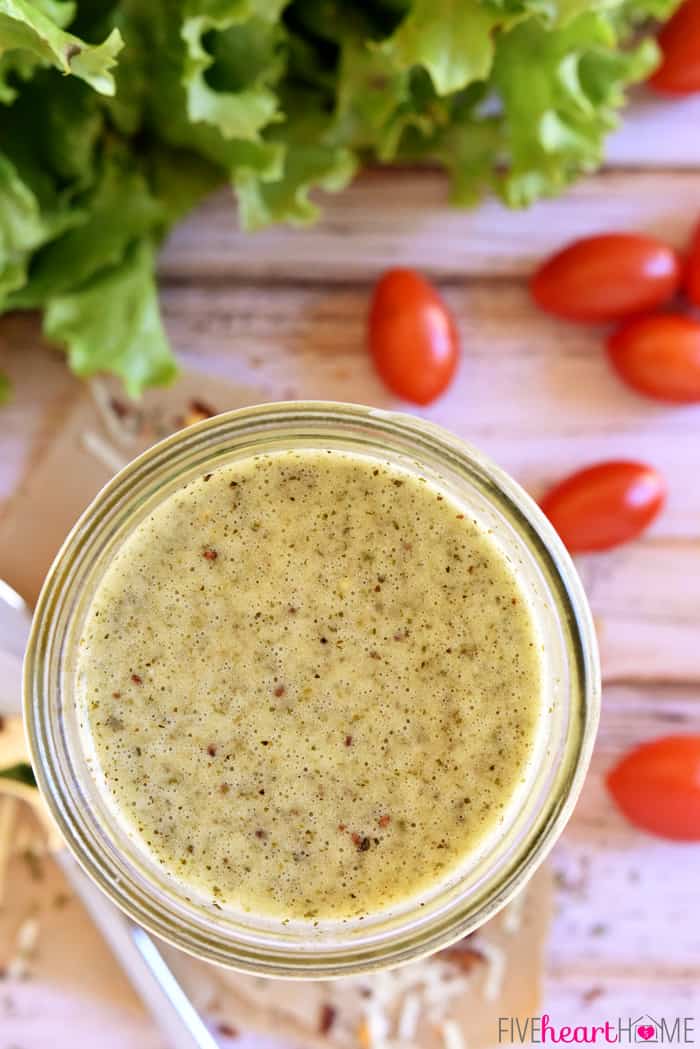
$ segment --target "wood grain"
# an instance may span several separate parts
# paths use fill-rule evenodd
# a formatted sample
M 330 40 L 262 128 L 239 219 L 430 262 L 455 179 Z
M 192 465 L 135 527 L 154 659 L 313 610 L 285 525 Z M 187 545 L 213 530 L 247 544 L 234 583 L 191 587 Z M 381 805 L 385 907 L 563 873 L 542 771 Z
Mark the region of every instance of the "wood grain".
M 536 495 L 564 472 L 607 455 L 646 458 L 665 472 L 673 493 L 667 510 L 651 535 L 696 537 L 700 518 L 700 487 L 687 482 L 700 464 L 700 409 L 696 406 L 674 408 L 639 397 L 623 385 L 610 370 L 603 347 L 605 330 L 559 323 L 535 310 L 520 282 L 490 283 L 475 278 L 461 287 L 444 287 L 445 297 L 457 318 L 464 355 L 457 379 L 445 395 L 425 411 L 396 400 L 379 382 L 366 352 L 365 318 L 368 298 L 366 289 L 318 286 L 270 288 L 231 281 L 224 286 L 165 287 L 162 297 L 166 321 L 180 356 L 192 369 L 197 367 L 263 389 L 271 396 L 343 399 L 409 410 L 445 425 L 492 456 Z
M 700 731 L 700 706 L 696 688 L 653 688 L 611 687 L 605 688 L 600 729 L 592 765 L 574 816 L 552 855 L 556 881 L 559 887 L 559 906 L 550 946 L 550 980 L 548 996 L 554 1015 L 568 1015 L 578 993 L 577 1016 L 602 1016 L 614 1009 L 660 1010 L 666 1015 L 692 1015 L 697 1006 L 698 964 L 700 957 L 700 925 L 692 919 L 691 886 L 700 868 L 700 845 L 679 845 L 651 837 L 630 826 L 611 803 L 605 788 L 605 774 L 630 746 L 666 735 Z M 603 988 L 607 1001 L 587 1008 L 583 996 L 590 987 Z
M 249 236 L 237 228 L 230 191 L 216 194 L 174 230 L 160 261 L 160 273 L 164 280 L 188 281 L 195 272 L 203 283 L 232 278 L 270 282 L 367 282 L 388 266 L 417 266 L 432 274 L 458 281 L 476 275 L 497 279 L 527 276 L 536 261 L 571 238 L 608 230 L 643 230 L 660 235 L 680 247 L 688 236 L 689 225 L 700 213 L 700 185 L 696 174 L 688 169 L 665 173 L 661 185 L 658 174 L 647 171 L 619 171 L 611 169 L 575 184 L 564 197 L 542 202 L 525 211 L 507 211 L 495 200 L 486 200 L 478 209 L 464 210 L 449 207 L 447 182 L 439 172 L 374 170 L 366 173 L 341 195 L 317 197 L 322 207 L 322 220 L 311 228 L 299 230 L 268 229 Z M 687 131 L 688 140 L 700 138 Z M 653 152 L 653 141 L 648 141 L 648 152 Z
M 619 128 L 608 140 L 606 151 L 606 166 L 667 170 L 671 168 L 700 168 L 700 136 L 696 133 L 700 123 L 700 95 L 677 98 L 661 97 L 650 90 L 641 87 L 632 92 L 633 106 Z

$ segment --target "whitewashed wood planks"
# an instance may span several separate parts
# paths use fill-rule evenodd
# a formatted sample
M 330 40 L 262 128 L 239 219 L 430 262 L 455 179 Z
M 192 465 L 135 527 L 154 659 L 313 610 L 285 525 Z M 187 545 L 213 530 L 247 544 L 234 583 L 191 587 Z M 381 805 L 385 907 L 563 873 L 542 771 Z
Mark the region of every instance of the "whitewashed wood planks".
M 527 275 L 536 261 L 571 238 L 607 230 L 643 230 L 661 235 L 680 247 L 685 243 L 692 223 L 700 219 L 700 175 L 691 169 L 664 173 L 662 182 L 657 172 L 608 170 L 574 184 L 565 196 L 542 202 L 525 211 L 508 211 L 497 200 L 487 200 L 476 210 L 455 209 L 449 206 L 447 181 L 439 172 L 409 170 L 399 173 L 383 170 L 368 171 L 340 195 L 319 195 L 322 220 L 310 229 L 265 229 L 252 236 L 239 231 L 231 192 L 221 190 L 175 229 L 161 258 L 160 269 L 163 280 L 189 280 L 194 273 L 204 282 L 232 278 L 266 282 L 367 282 L 385 268 L 397 265 L 417 266 L 429 273 L 458 281 L 474 275 L 496 279 Z M 700 140 L 700 119 L 695 131 L 687 134 Z
M 608 139 L 606 153 L 608 166 L 638 167 L 650 169 L 689 168 L 700 169 L 700 96 L 696 95 L 684 98 L 663 97 L 643 88 L 638 88 L 632 93 L 633 103 L 622 122 L 620 128 Z
M 666 735 L 699 731 L 698 693 L 694 687 L 612 688 L 604 688 L 601 726 L 591 769 L 574 815 L 552 858 L 558 890 L 558 906 L 552 938 L 546 1004 L 560 1022 L 591 1023 L 633 1012 L 662 1012 L 665 1016 L 697 1015 L 699 995 L 700 924 L 695 920 L 697 879 L 700 868 L 700 844 L 679 844 L 662 841 L 631 828 L 610 802 L 603 782 L 608 769 L 632 745 Z M 602 992 L 595 1002 L 586 1002 L 586 995 L 594 988 Z

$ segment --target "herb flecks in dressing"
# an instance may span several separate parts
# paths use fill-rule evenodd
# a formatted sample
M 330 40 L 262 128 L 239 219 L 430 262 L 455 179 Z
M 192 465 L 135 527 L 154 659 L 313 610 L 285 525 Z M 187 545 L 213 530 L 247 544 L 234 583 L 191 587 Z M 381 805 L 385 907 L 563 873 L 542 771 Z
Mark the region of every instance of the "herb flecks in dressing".
M 308 450 L 265 455 L 216 470 L 171 496 L 137 527 L 109 566 L 90 607 L 80 651 L 76 681 L 109 799 L 142 846 L 176 879 L 216 901 L 274 917 L 318 919 L 368 915 L 426 890 L 455 870 L 497 825 L 525 775 L 541 711 L 539 653 L 531 616 L 511 566 L 492 540 L 448 494 L 405 470 L 349 454 Z

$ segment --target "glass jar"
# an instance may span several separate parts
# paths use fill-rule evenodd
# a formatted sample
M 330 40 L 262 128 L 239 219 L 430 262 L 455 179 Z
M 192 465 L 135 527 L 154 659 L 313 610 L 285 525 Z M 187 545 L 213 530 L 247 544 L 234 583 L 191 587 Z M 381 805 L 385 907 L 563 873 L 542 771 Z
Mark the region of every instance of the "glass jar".
M 70 533 L 50 570 L 38 602 L 25 663 L 25 715 L 32 756 L 40 789 L 71 851 L 104 892 L 138 923 L 180 948 L 209 961 L 263 975 L 323 978 L 397 964 L 445 947 L 486 921 L 520 890 L 546 856 L 571 814 L 589 763 L 599 715 L 599 668 L 592 620 L 579 578 L 563 545 L 537 506 L 515 482 L 477 451 L 435 425 L 405 415 L 338 403 L 294 402 L 253 407 L 216 416 L 167 438 L 130 463 L 100 492 Z M 127 536 L 157 504 L 194 477 L 251 455 L 293 448 L 333 449 L 354 452 L 418 471 L 448 492 L 487 528 L 516 569 L 543 645 L 543 722 L 528 785 L 488 846 L 425 896 L 360 920 L 283 923 L 198 900 L 150 859 L 130 835 L 97 786 L 73 691 L 76 650 L 85 615 L 104 569 Z

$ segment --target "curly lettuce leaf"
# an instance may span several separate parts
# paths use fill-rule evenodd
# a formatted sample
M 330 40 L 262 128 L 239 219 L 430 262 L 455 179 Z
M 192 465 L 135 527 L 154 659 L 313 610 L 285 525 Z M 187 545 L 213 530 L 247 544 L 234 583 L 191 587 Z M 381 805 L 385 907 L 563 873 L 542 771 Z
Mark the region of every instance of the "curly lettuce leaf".
M 14 104 L 4 110 L 0 109 L 0 147 L 14 162 L 23 178 L 40 198 L 42 207 L 52 207 L 61 202 L 65 207 L 76 206 L 77 197 L 94 182 L 99 166 L 98 157 L 106 130 L 104 118 L 98 95 L 84 83 L 74 78 L 61 76 L 52 70 L 42 69 L 35 73 L 30 83 L 25 86 Z
M 30 308 L 42 305 L 49 298 L 79 287 L 102 270 L 120 263 L 133 240 L 149 234 L 156 240 L 165 227 L 166 213 L 161 200 L 153 194 L 145 177 L 140 171 L 130 168 L 126 157 L 118 155 L 108 158 L 99 181 L 83 204 L 86 220 L 48 244 L 37 256 L 25 287 L 10 299 L 10 305 L 19 308 Z
M 162 207 L 165 230 L 182 218 L 214 189 L 222 184 L 222 173 L 220 169 L 203 158 L 189 151 L 170 148 L 160 143 L 155 143 L 147 159 L 147 166 L 150 190 Z
M 318 218 L 319 208 L 310 198 L 311 190 L 316 188 L 331 192 L 338 192 L 350 183 L 357 167 L 357 161 L 351 152 L 345 149 L 309 144 L 287 149 L 282 177 L 272 181 L 263 180 L 256 174 L 238 170 L 234 176 L 233 183 L 237 196 L 242 226 L 247 230 L 255 230 L 276 222 L 285 222 L 300 226 L 307 225 Z
M 78 210 L 54 211 L 42 209 L 36 196 L 20 176 L 17 169 L 8 157 L 0 153 L 0 251 L 0 310 L 5 308 L 11 293 L 22 287 L 26 280 L 29 267 L 34 251 L 82 219 Z
M 644 79 L 654 67 L 657 55 L 655 44 L 647 39 L 631 50 L 619 50 L 613 25 L 601 14 L 581 15 L 563 27 L 550 30 L 534 19 L 521 23 L 500 39 L 491 80 L 502 102 L 504 139 L 509 160 L 508 173 L 497 184 L 504 199 L 510 206 L 526 206 L 538 198 L 562 191 L 580 172 L 594 170 L 602 161 L 606 134 L 617 125 L 617 111 L 624 102 L 626 85 Z
M 458 91 L 475 81 L 485 79 L 490 72 L 495 48 L 495 30 L 504 23 L 504 12 L 479 0 L 413 0 L 410 10 L 393 35 L 382 47 L 403 69 L 421 65 L 428 71 L 439 95 L 445 95 Z
M 36 3 L 29 0 L 0 0 L 0 56 L 15 52 L 52 66 L 65 74 L 72 74 L 85 81 L 95 90 L 106 95 L 113 94 L 115 89 L 114 78 L 110 72 L 123 45 L 120 33 L 115 28 L 100 45 L 89 44 L 78 37 L 62 29 L 55 19 L 58 14 L 61 23 L 69 21 L 74 11 L 74 5 Z M 26 57 L 22 73 L 27 75 Z
M 278 178 L 281 172 L 283 148 L 275 144 L 253 139 L 226 138 L 215 125 L 204 121 L 192 122 L 188 114 L 185 68 L 187 61 L 187 48 L 181 32 L 182 22 L 174 17 L 171 0 L 151 0 L 146 8 L 141 0 L 120 0 L 119 23 L 129 45 L 117 69 L 117 97 L 108 103 L 112 115 L 116 115 L 120 126 L 129 133 L 146 132 L 153 142 L 164 144 L 180 151 L 190 151 L 221 170 L 221 180 L 232 176 L 233 169 L 241 169 L 263 178 Z
M 18 96 L 19 88 L 15 86 L 18 81 L 27 81 L 42 60 L 29 51 L 14 49 L 7 51 L 0 45 L 0 103 L 10 104 Z M 34 7 L 51 19 L 60 28 L 65 28 L 74 17 L 76 4 L 71 0 L 34 0 Z
M 29 254 L 46 238 L 46 226 L 35 197 L 19 177 L 15 168 L 7 157 L 0 155 L 0 182 L 3 188 L 0 197 L 0 304 L 5 296 L 25 283 Z
M 402 131 L 401 114 L 407 109 L 412 110 L 409 72 L 397 68 L 389 56 L 358 35 L 352 33 L 342 41 L 338 73 L 335 120 L 335 134 L 338 141 L 343 141 L 357 149 L 374 149 L 378 155 L 388 157 L 395 150 L 396 140 Z M 398 122 L 401 126 L 397 132 L 393 131 Z
M 62 78 L 49 69 L 37 72 L 15 103 L 0 115 L 4 153 L 0 195 L 0 209 L 5 211 L 5 235 L 0 237 L 0 270 L 7 276 L 7 262 L 12 261 L 15 277 L 10 284 L 0 278 L 5 294 L 0 304 L 5 308 L 42 304 L 43 294 L 27 293 L 45 250 L 69 231 L 78 235 L 77 242 L 70 235 L 68 243 L 75 243 L 78 254 L 65 256 L 57 270 L 61 281 L 70 281 L 83 264 L 81 258 L 84 245 L 94 251 L 96 246 L 79 235 L 79 228 L 90 221 L 97 196 L 95 180 L 103 166 L 100 156 L 104 119 L 96 105 L 97 95 L 85 84 L 72 78 Z M 116 184 L 111 204 L 115 222 L 121 206 L 121 188 Z M 22 236 L 18 237 L 17 222 L 22 216 Z M 9 215 L 13 217 L 13 231 L 8 230 Z
M 354 27 L 343 32 L 338 41 L 340 50 L 334 117 L 330 139 L 334 142 L 357 151 L 369 151 L 383 164 L 396 159 L 403 136 L 413 128 L 427 137 L 447 116 L 444 102 L 438 98 L 429 77 L 420 70 L 410 70 L 399 66 L 392 55 Z
M 277 178 L 260 177 L 258 173 L 241 170 L 234 171 L 233 182 L 237 196 L 242 226 L 252 231 L 273 222 L 286 221 L 293 225 L 306 225 L 318 217 L 319 209 L 310 198 L 310 191 L 316 187 L 333 193 L 345 187 L 353 177 L 357 166 L 357 159 L 351 150 L 326 141 L 332 121 L 314 105 L 317 95 L 308 91 L 288 95 L 286 99 L 287 112 L 298 114 L 287 120 L 279 130 L 271 131 L 269 141 L 274 142 L 279 135 L 283 159 L 282 170 Z
M 450 199 L 452 204 L 464 207 L 474 206 L 490 191 L 494 189 L 497 178 L 493 159 L 503 155 L 503 135 L 499 120 L 495 118 L 482 118 L 466 113 L 459 121 L 452 122 L 438 132 L 422 155 L 441 164 L 450 176 Z M 421 156 L 416 147 L 412 150 L 410 143 L 405 143 L 404 150 L 415 158 Z
M 227 125 L 223 129 L 217 121 L 190 120 L 188 113 L 188 51 L 179 26 L 170 18 L 164 0 L 155 0 L 146 19 L 136 0 L 131 0 L 131 24 L 136 25 L 154 58 L 153 89 L 144 108 L 145 125 L 156 128 L 169 145 L 180 150 L 194 150 L 212 164 L 217 165 L 236 191 L 243 224 L 252 229 L 278 220 L 301 224 L 311 221 L 318 211 L 308 198 L 311 188 L 340 189 L 351 177 L 357 162 L 349 149 L 326 140 L 331 121 L 318 91 L 299 87 L 286 90 L 278 86 L 278 106 L 285 118 L 261 128 L 238 126 L 236 137 L 227 137 L 234 127 Z M 215 93 L 225 84 L 238 90 L 242 83 L 250 83 L 250 73 L 266 66 L 261 57 L 265 53 L 274 65 L 278 58 L 269 50 L 247 46 L 247 58 L 232 63 L 233 50 L 228 49 L 226 61 L 219 52 L 235 26 L 217 32 L 210 30 L 206 38 L 216 61 L 208 71 Z M 238 25 L 244 42 L 246 32 L 264 22 L 254 11 L 270 9 L 270 5 L 242 2 L 194 0 L 185 7 L 189 18 L 211 17 L 214 10 L 224 22 L 238 14 L 243 20 Z M 236 82 L 231 64 L 235 64 L 243 80 Z
M 146 387 L 171 383 L 178 371 L 160 317 L 154 271 L 154 247 L 147 239 L 133 243 L 120 263 L 101 272 L 81 288 L 50 298 L 44 313 L 44 330 L 47 337 L 65 347 L 71 369 L 82 378 L 102 372 L 109 372 L 122 378 L 128 395 L 137 397 Z
M 286 35 L 279 22 L 281 12 L 288 0 L 269 2 L 250 0 L 189 0 L 180 33 L 187 47 L 183 73 L 183 85 L 186 90 L 188 118 L 192 121 L 213 124 L 226 139 L 257 139 L 261 130 L 274 121 L 281 119 L 278 96 L 274 89 L 285 71 L 284 43 Z
M 10 308 L 33 308 L 42 306 L 53 297 L 81 287 L 101 271 L 120 263 L 135 240 L 149 236 L 156 244 L 170 227 L 221 180 L 220 173 L 198 158 L 161 147 L 148 157 L 142 169 L 134 167 L 128 154 L 115 149 L 106 159 L 99 180 L 82 202 L 84 220 L 47 244 L 36 254 L 24 286 L 9 297 L 7 304 Z

